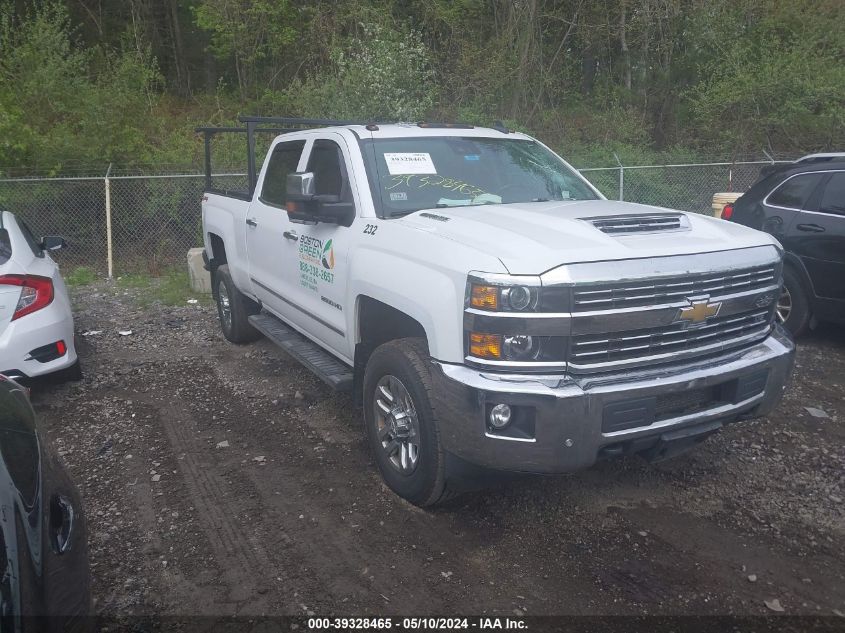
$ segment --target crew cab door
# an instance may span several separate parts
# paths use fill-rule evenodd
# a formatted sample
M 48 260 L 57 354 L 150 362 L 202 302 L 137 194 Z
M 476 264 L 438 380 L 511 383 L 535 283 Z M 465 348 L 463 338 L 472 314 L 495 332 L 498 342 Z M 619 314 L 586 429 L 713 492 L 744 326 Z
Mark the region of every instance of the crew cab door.
M 289 220 L 286 208 L 286 185 L 287 175 L 298 171 L 306 144 L 306 139 L 284 139 L 276 142 L 272 148 L 255 196 L 246 217 L 246 247 L 249 265 L 249 272 L 253 295 L 261 300 L 264 305 L 279 316 L 285 316 L 289 310 L 289 305 L 284 299 L 287 285 L 285 277 L 291 275 L 286 255 L 291 250 L 297 248 L 293 230 L 294 226 Z
M 810 277 L 816 297 L 829 305 L 820 307 L 834 308 L 838 303 L 839 318 L 843 316 L 842 310 L 845 305 L 845 171 L 834 171 L 821 174 L 824 178 L 802 211 L 795 217 L 787 233 L 787 245 L 801 260 Z
M 355 233 L 355 221 L 350 227 L 323 221 L 316 223 L 294 224 L 298 240 L 285 245 L 285 295 L 292 302 L 288 314 L 292 324 L 346 360 L 351 361 L 352 345 L 346 331 L 346 289 L 348 278 L 348 252 Z M 342 202 L 356 203 L 356 219 L 360 206 L 352 175 L 349 148 L 341 135 L 326 133 L 315 138 L 306 149 L 307 159 L 302 171 L 314 173 L 315 194 L 339 196 Z

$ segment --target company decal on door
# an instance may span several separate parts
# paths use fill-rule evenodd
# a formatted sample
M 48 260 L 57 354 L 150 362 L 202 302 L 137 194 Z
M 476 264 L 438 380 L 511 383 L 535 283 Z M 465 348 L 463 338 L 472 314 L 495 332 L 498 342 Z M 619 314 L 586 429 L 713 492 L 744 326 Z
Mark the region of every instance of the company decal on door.
M 325 241 L 318 238 L 302 234 L 299 241 L 299 261 L 300 285 L 314 292 L 318 292 L 320 284 L 333 284 L 334 278 L 335 257 L 331 238 Z

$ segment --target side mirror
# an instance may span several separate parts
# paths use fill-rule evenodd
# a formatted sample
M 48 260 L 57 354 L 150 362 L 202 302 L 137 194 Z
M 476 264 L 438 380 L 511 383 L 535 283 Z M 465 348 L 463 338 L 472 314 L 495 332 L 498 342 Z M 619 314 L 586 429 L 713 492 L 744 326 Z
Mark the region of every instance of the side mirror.
M 52 235 L 42 237 L 39 245 L 42 250 L 47 251 L 57 251 L 66 248 L 68 245 L 65 239 L 60 236 Z
M 287 203 L 287 210 L 291 221 L 307 223 L 326 222 L 349 226 L 354 219 L 355 215 L 354 205 L 350 202 L 343 202 L 340 196 L 327 194 L 315 194 L 315 176 L 313 172 L 288 174 L 286 183 Z
M 314 172 L 303 172 L 301 173 L 288 174 L 286 185 L 287 199 L 296 202 L 305 202 L 313 200 L 315 189 Z

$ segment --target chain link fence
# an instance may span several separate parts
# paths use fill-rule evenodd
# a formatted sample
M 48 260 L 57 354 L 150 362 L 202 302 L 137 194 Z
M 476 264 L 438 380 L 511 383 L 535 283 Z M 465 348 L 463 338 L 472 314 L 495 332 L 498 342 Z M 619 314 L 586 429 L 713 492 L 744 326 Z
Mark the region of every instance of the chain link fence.
M 663 165 L 651 166 L 621 166 L 605 168 L 587 168 L 579 171 L 588 179 L 608 198 L 658 206 L 698 213 L 712 214 L 712 198 L 715 193 L 729 191 L 744 192 L 757 180 L 763 167 L 773 163 L 766 161 L 755 162 Z
M 0 209 L 11 211 L 26 221 L 37 235 L 56 234 L 65 236 L 71 246 L 57 256 L 65 269 L 84 265 L 99 272 L 112 274 L 141 273 L 156 275 L 170 268 L 183 265 L 188 249 L 202 245 L 201 224 L 201 202 L 205 177 L 197 174 L 173 174 L 63 178 L 22 178 L 0 179 Z M 725 191 L 745 191 L 758 177 L 762 167 L 772 162 L 756 162 L 590 168 L 580 170 L 607 198 L 710 214 L 713 193 Z M 242 174 L 221 174 L 214 177 L 215 188 L 246 189 L 246 176 Z

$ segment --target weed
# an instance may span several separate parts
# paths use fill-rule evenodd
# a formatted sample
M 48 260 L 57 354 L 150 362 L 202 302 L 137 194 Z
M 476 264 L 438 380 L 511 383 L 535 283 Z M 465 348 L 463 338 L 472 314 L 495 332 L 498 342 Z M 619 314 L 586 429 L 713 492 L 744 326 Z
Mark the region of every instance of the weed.
M 154 303 L 158 303 L 169 306 L 186 305 L 188 299 L 196 299 L 202 304 L 210 304 L 210 296 L 203 293 L 196 293 L 191 289 L 188 272 L 180 269 L 171 269 L 166 271 L 159 277 L 141 274 L 126 274 L 116 278 L 116 287 L 121 290 L 131 290 L 137 303 L 142 307 L 148 307 Z
M 80 266 L 71 271 L 69 274 L 63 275 L 63 279 L 67 285 L 73 287 L 86 286 L 94 283 L 97 279 L 97 275 L 91 268 Z

